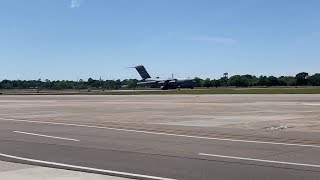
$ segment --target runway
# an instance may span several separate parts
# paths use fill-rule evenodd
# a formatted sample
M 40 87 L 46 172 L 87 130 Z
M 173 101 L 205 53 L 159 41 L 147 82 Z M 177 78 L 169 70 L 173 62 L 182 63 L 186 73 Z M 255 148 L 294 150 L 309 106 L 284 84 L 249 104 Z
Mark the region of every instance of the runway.
M 45 166 L 77 170 L 132 178 L 145 179 L 252 179 L 320 179 L 320 146 L 313 145 L 305 147 L 301 144 L 292 145 L 280 144 L 273 144 L 273 142 L 258 143 L 242 141 L 227 141 L 216 139 L 201 139 L 191 136 L 177 136 L 155 133 L 145 133 L 137 131 L 131 131 L 76 125 L 69 125 L 31 122 L 0 119 L 0 153 L 0 159 L 10 161 L 35 164 Z
M 182 96 L 181 100 L 176 97 L 128 97 L 104 97 L 51 96 L 35 97 L 5 96 L 0 102 L 0 160 L 49 167 L 73 170 L 136 179 L 159 179 L 163 180 L 174 179 L 271 179 L 320 179 L 320 134 L 306 129 L 317 130 L 318 126 L 311 127 L 304 122 L 303 127 L 297 126 L 299 114 L 309 112 L 305 117 L 313 117 L 314 126 L 318 120 L 318 112 L 315 108 L 318 97 L 298 96 L 270 99 L 260 107 L 256 107 L 258 103 L 262 104 L 262 97 L 252 97 L 247 103 L 248 96 L 242 96 L 233 98 L 216 96 L 204 97 L 192 106 L 192 97 Z M 262 110 L 273 108 L 273 104 L 286 103 L 282 110 L 283 116 L 292 115 L 293 110 L 302 112 L 294 114 L 295 119 L 286 119 L 287 122 L 296 122 L 295 126 L 288 130 L 273 130 L 261 128 L 255 124 L 249 128 L 236 128 L 237 124 L 226 129 L 227 119 L 221 127 L 222 120 L 212 119 L 213 123 L 221 121 L 214 126 L 209 126 L 205 122 L 201 127 L 195 118 L 196 126 L 184 125 L 183 119 L 188 112 L 179 110 L 181 105 L 192 111 L 192 117 L 203 117 L 203 113 L 210 114 L 206 107 L 215 107 L 215 118 L 221 116 L 220 107 L 229 106 L 233 112 L 243 112 L 238 109 L 241 102 L 251 107 L 250 103 L 254 103 L 254 111 L 247 109 L 245 116 L 239 113 L 240 123 L 244 123 L 243 119 L 250 113 L 255 117 L 264 116 L 265 120 L 269 116 L 261 114 Z M 169 109 L 162 105 L 175 104 L 176 109 Z M 269 126 L 269 122 L 260 121 L 265 126 Z M 169 112 L 171 113 L 159 117 L 160 113 Z M 298 110 L 298 106 L 304 103 L 313 105 L 304 105 Z M 153 120 L 149 115 L 153 116 L 157 115 L 157 119 Z M 238 119 L 231 119 L 233 123 Z M 114 114 L 120 115 L 117 119 Z

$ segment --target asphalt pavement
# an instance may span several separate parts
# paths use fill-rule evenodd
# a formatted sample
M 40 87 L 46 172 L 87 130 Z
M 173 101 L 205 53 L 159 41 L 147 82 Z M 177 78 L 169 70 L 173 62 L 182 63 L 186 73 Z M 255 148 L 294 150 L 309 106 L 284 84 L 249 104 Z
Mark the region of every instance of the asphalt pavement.
M 311 138 L 309 134 L 304 136 L 297 133 L 286 133 L 269 136 L 264 134 L 264 137 L 256 138 L 251 136 L 247 138 L 240 135 L 224 136 L 207 133 L 197 134 L 186 131 L 159 131 L 155 128 L 144 130 L 93 125 L 60 123 L 47 121 L 39 122 L 28 119 L 0 118 L 0 160 L 21 163 L 86 172 L 138 179 L 243 179 L 320 179 L 320 144 L 317 140 L 318 134 Z

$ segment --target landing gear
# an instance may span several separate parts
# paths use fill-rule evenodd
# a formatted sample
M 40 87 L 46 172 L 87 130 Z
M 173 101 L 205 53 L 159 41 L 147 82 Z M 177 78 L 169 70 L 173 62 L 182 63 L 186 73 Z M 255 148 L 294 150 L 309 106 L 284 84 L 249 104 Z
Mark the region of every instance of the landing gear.
M 161 90 L 168 90 L 169 89 L 168 86 L 161 86 Z

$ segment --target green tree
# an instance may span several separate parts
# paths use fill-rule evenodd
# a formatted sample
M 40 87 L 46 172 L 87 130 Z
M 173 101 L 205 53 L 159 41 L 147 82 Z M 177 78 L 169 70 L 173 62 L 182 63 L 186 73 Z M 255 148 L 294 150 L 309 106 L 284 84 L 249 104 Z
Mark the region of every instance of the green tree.
M 196 87 L 201 87 L 203 83 L 203 79 L 196 77 L 194 78 L 195 84 Z
M 107 80 L 103 82 L 103 88 L 108 89 L 115 89 L 116 85 L 115 87 L 115 81 L 111 80 Z
M 308 83 L 308 77 L 309 77 L 308 73 L 304 72 L 300 72 L 302 73 L 298 73 L 296 76 L 296 85 L 301 86 L 307 85 Z
M 13 89 L 14 88 L 12 84 L 13 83 L 3 83 L 2 85 L 3 89 Z
M 94 79 L 93 78 L 89 78 L 87 82 L 88 82 L 88 85 L 92 86 L 94 82 Z
M 122 85 L 122 83 L 120 79 L 119 79 L 115 81 L 115 89 L 119 89 Z
M 228 86 L 228 78 L 226 77 L 222 77 L 218 80 L 217 84 L 218 82 L 220 86 Z
M 257 77 L 252 75 L 246 74 L 247 75 L 242 75 L 242 78 L 245 78 L 249 85 L 247 86 L 252 86 L 256 85 L 257 79 Z
M 268 86 L 269 82 L 268 83 L 268 78 L 266 76 L 262 76 L 262 75 L 258 78 L 257 83 L 257 85 L 260 86 Z
M 206 87 L 208 88 L 213 86 L 212 81 L 211 82 L 210 78 L 208 78 L 203 81 L 203 85 L 201 86 Z
M 277 78 L 274 76 L 269 76 L 267 79 L 268 82 L 267 83 L 268 86 L 279 86 L 280 84 L 278 78 Z
M 212 80 L 212 85 L 217 88 L 218 87 L 225 86 L 225 80 L 224 79 L 222 80 L 223 79 L 214 80 L 216 79 Z
M 243 87 L 248 87 L 249 85 L 249 80 L 245 77 L 239 75 L 235 75 L 235 76 L 230 77 L 228 81 L 228 85 L 230 86 Z
M 317 73 L 309 77 L 309 81 L 310 85 L 315 86 L 320 86 L 320 73 Z
M 282 76 L 278 78 L 280 85 L 285 86 L 296 86 L 296 78 L 292 76 Z
M 128 88 L 133 88 L 134 90 L 137 86 L 138 80 L 136 79 L 132 79 L 128 80 L 128 84 L 127 82 Z

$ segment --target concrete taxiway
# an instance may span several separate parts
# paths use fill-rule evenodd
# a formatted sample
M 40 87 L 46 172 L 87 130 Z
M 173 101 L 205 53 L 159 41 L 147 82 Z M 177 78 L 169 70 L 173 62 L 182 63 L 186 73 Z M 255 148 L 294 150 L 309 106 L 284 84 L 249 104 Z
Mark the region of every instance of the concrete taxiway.
M 319 114 L 318 105 L 320 101 L 320 96 L 314 95 L 283 95 L 275 97 L 263 95 L 219 96 L 214 96 L 102 96 L 2 96 L 0 102 L 0 160 L 57 168 L 130 178 L 143 179 L 320 179 L 320 136 L 318 132 Z M 271 129 L 281 123 L 287 125 L 286 129 Z M 255 122 L 253 117 L 260 117 Z M 309 126 L 308 122 L 312 122 L 313 126 Z
M 112 176 L 108 176 L 96 174 L 79 172 L 60 169 L 56 169 L 29 165 L 0 161 L 0 179 L 3 180 L 88 180 L 86 179 L 95 180 L 126 180 L 125 178 L 121 178 Z

